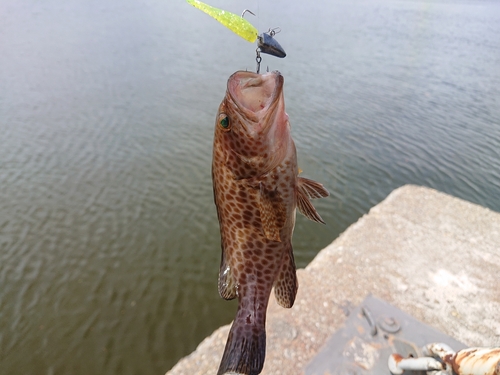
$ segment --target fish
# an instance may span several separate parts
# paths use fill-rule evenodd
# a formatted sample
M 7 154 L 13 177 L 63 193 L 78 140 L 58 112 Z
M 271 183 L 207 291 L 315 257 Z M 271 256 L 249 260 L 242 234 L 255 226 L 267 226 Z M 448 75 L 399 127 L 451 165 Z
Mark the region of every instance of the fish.
M 278 70 L 262 74 L 246 71 L 237 71 L 229 77 L 225 96 L 218 109 L 215 126 L 213 149 L 212 172 L 214 198 L 220 229 L 222 254 L 218 282 L 218 290 L 221 297 L 228 300 L 238 298 L 237 312 L 229 333 L 217 375 L 229 373 L 234 374 L 256 375 L 261 373 L 264 364 L 266 347 L 266 335 L 265 326 L 267 307 L 272 289 L 279 305 L 290 309 L 294 303 L 298 287 L 292 244 L 292 236 L 295 224 L 296 209 L 313 221 L 324 223 L 309 199 L 327 197 L 329 193 L 321 183 L 299 176 L 295 143 L 291 136 L 289 118 L 285 111 L 283 87 L 285 78 Z

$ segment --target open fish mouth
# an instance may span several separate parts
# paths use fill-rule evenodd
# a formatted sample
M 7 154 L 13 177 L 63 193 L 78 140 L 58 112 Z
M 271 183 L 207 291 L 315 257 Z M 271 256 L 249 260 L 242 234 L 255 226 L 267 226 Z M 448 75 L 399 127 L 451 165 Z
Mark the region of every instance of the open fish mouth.
M 279 103 L 281 96 L 283 87 L 284 79 L 279 71 L 275 71 L 264 74 L 259 74 L 251 72 L 240 71 L 233 74 L 228 81 L 228 91 L 232 100 L 240 110 L 250 120 L 257 121 L 270 112 L 275 112 L 275 106 Z

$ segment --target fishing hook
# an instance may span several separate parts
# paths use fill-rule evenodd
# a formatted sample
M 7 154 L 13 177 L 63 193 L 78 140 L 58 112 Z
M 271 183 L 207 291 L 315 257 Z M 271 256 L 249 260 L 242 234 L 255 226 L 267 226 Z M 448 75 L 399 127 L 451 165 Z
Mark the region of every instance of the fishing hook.
M 260 55 L 260 51 L 258 47 L 256 50 L 256 60 L 257 64 L 256 73 L 259 74 L 260 72 L 260 64 L 262 60 L 262 57 Z
M 242 12 L 241 17 L 243 18 L 245 14 L 246 13 L 248 12 L 249 13 L 255 16 L 256 16 L 253 12 L 248 9 L 246 9 Z

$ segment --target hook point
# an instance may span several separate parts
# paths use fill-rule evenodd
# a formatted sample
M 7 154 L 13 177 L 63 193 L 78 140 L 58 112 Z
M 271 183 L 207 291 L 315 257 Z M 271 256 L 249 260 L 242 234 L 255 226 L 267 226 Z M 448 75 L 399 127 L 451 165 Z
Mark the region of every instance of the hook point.
M 246 13 L 248 12 L 249 13 L 255 16 L 256 16 L 253 12 L 248 9 L 246 9 L 242 12 L 241 17 L 243 18 L 245 14 Z

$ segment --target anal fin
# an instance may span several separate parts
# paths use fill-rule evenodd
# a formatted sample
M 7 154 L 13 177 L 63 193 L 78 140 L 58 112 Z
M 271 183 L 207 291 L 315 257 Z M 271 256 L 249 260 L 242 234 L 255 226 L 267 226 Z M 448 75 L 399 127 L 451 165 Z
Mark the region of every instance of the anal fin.
M 292 247 L 290 243 L 290 247 L 286 254 L 284 254 L 280 270 L 274 283 L 274 291 L 276 299 L 279 305 L 286 308 L 290 308 L 293 306 L 298 288 L 298 282 L 296 274 L 296 268 L 294 260 Z
M 323 185 L 315 181 L 309 179 L 298 177 L 297 182 L 297 207 L 299 211 L 311 220 L 317 222 L 325 224 L 325 223 L 314 207 L 310 201 L 310 199 L 326 197 L 330 194 L 323 186 Z

